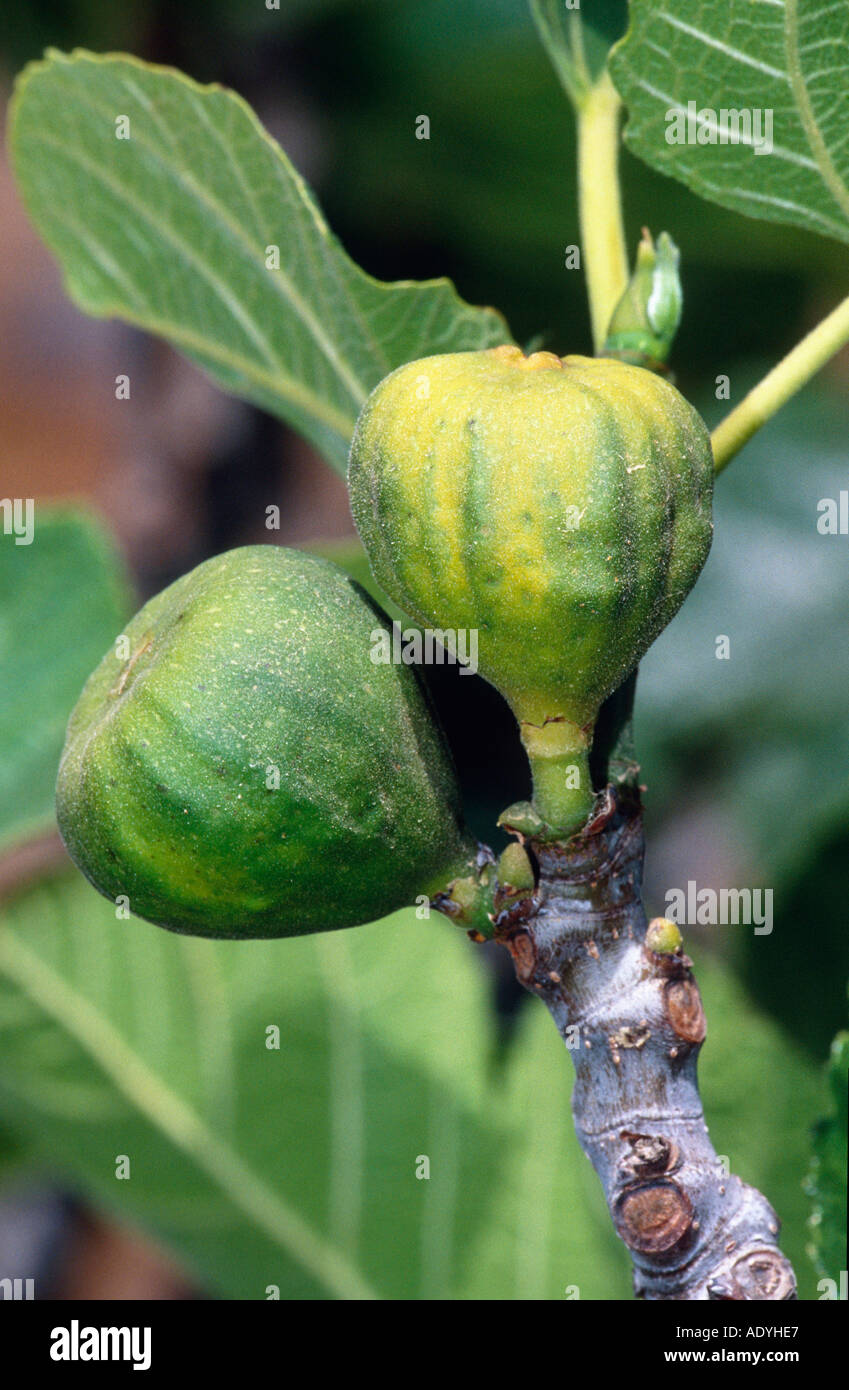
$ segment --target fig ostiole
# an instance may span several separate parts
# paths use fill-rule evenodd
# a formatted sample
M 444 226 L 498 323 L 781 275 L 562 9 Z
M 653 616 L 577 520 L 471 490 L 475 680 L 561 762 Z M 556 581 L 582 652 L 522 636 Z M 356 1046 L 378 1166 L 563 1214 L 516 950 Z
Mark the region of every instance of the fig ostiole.
M 386 621 L 364 592 L 330 561 L 274 546 L 251 546 L 209 559 L 144 605 L 89 680 L 71 717 L 57 784 L 57 820 L 71 856 L 97 889 L 114 900 L 125 895 L 131 912 L 178 932 L 221 937 L 275 937 L 353 926 L 460 884 L 463 922 L 486 921 L 478 885 L 478 847 L 465 828 L 451 759 L 415 669 L 405 665 L 377 665 L 369 658 L 374 630 Z
M 514 710 L 533 773 L 533 808 L 551 833 L 571 835 L 587 820 L 595 797 L 589 774 L 589 752 L 600 704 L 622 683 L 676 612 L 695 582 L 711 547 L 713 464 L 709 433 L 697 412 L 667 380 L 640 367 L 612 359 L 533 353 L 508 346 L 420 359 L 395 370 L 375 388 L 360 414 L 350 450 L 349 477 L 352 511 L 378 584 L 415 620 L 435 628 L 477 629 L 479 671 L 505 695 Z

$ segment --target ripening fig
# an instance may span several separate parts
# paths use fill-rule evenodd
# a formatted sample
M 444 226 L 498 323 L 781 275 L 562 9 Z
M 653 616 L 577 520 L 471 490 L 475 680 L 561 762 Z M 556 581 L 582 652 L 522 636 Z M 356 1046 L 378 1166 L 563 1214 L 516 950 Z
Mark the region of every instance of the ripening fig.
M 409 363 L 387 376 L 370 395 L 358 420 L 350 452 L 349 479 L 353 514 L 378 583 L 412 618 L 440 629 L 477 629 L 479 670 L 507 697 L 517 717 L 534 776 L 534 807 L 549 829 L 571 834 L 586 819 L 592 804 L 588 754 L 599 706 L 629 674 L 691 590 L 710 549 L 713 468 L 709 434 L 699 415 L 670 383 L 654 373 L 620 361 L 538 352 L 526 357 L 517 346 L 436 356 Z
M 126 628 L 122 660 L 111 650 L 91 676 L 71 717 L 57 784 L 58 821 L 71 856 L 97 889 L 110 898 L 127 895 L 131 912 L 176 931 L 219 937 L 277 937 L 349 926 L 380 917 L 468 872 L 477 848 L 463 829 L 452 765 L 417 675 L 408 665 L 376 665 L 370 658 L 375 630 L 386 626 L 382 615 L 344 572 L 326 560 L 271 545 L 237 549 L 205 562 L 147 603 Z

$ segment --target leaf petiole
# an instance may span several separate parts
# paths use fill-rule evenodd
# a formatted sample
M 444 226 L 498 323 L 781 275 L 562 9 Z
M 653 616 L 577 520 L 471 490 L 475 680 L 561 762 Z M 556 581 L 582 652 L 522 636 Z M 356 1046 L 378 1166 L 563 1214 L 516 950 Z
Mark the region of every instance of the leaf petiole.
M 835 355 L 849 340 L 849 297 L 847 297 L 790 351 L 746 396 L 715 429 L 711 435 L 716 473 L 721 472 L 755 433 Z
M 606 71 L 589 90 L 577 108 L 578 138 L 578 183 L 581 244 L 591 316 L 594 350 L 598 356 L 606 337 L 611 316 L 628 283 L 628 268 L 623 225 L 618 167 L 620 100 Z

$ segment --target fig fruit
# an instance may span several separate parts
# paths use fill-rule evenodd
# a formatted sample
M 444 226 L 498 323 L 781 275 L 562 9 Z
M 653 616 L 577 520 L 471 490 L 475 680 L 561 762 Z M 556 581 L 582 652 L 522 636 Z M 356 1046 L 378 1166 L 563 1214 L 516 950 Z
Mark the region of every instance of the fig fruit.
M 384 616 L 340 568 L 326 560 L 273 546 L 251 546 L 210 559 L 146 603 L 90 678 L 71 717 L 56 787 L 59 827 L 73 859 L 98 890 L 114 900 L 125 894 L 131 912 L 176 931 L 214 937 L 275 937 L 346 927 L 378 918 L 468 872 L 477 848 L 463 828 L 452 763 L 417 676 L 410 666 L 375 664 L 370 658 L 376 630 L 386 628 Z
M 593 804 L 587 755 L 600 703 L 626 678 L 691 590 L 710 549 L 713 466 L 709 434 L 699 415 L 670 383 L 654 373 L 620 361 L 538 352 L 526 357 L 517 346 L 423 358 L 393 371 L 373 391 L 360 414 L 350 451 L 349 482 L 353 514 L 378 583 L 413 619 L 444 629 L 477 629 L 479 671 L 507 697 L 517 717 L 534 775 L 534 807 L 548 827 L 570 834 L 585 820 Z

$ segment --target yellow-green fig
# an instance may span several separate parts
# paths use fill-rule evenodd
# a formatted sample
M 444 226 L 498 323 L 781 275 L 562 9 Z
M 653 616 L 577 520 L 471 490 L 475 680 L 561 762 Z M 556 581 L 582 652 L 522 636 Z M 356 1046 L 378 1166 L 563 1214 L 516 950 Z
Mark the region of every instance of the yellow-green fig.
M 571 833 L 592 807 L 587 753 L 600 704 L 627 676 L 678 609 L 698 577 L 711 545 L 713 462 L 708 430 L 696 411 L 664 377 L 620 361 L 539 352 L 527 356 L 516 346 L 436 356 L 409 363 L 387 376 L 369 396 L 358 421 L 350 451 L 349 482 L 353 514 L 378 583 L 412 618 L 440 629 L 477 629 L 479 670 L 506 696 L 517 716 L 534 775 L 534 806 L 548 825 Z

